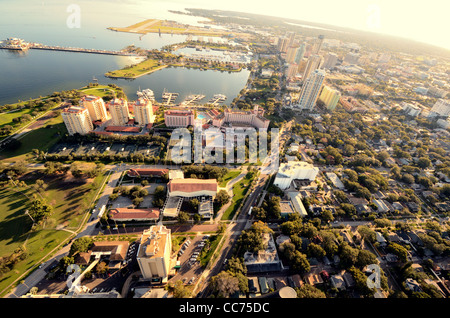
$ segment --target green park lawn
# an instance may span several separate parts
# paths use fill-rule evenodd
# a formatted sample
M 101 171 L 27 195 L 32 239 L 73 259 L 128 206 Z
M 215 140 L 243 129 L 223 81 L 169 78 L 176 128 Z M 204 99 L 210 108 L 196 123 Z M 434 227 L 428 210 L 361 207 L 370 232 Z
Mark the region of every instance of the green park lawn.
M 49 119 L 41 128 L 34 129 L 27 133 L 23 135 L 23 137 L 19 138 L 21 144 L 17 149 L 3 150 L 0 156 L 1 159 L 6 159 L 15 161 L 21 157 L 28 154 L 32 152 L 33 149 L 37 149 L 41 150 L 45 152 L 49 150 L 53 145 L 57 143 L 61 136 L 65 134 L 67 130 L 64 124 L 61 116 L 60 116 Z
M 105 76 L 115 78 L 134 78 L 149 73 L 158 69 L 159 68 L 164 67 L 158 61 L 151 59 L 147 59 L 137 64 L 118 70 L 112 71 L 105 73 Z
M 228 172 L 223 178 L 219 185 L 219 187 L 225 187 L 229 181 L 230 181 L 235 178 L 240 174 L 240 170 L 229 170 Z
M 228 220 L 232 219 L 243 199 L 244 198 L 252 179 L 248 179 L 244 177 L 243 179 L 233 185 L 233 196 L 231 199 L 231 204 L 223 214 L 221 219 L 224 220 Z
M 122 90 L 104 85 L 97 85 L 99 86 L 91 87 L 84 87 L 77 90 L 81 92 L 82 93 L 88 95 L 98 96 L 104 98 L 102 97 L 112 96 L 113 93 L 117 94 L 117 93 Z
M 103 183 L 105 176 L 101 174 L 96 178 L 85 183 L 66 182 L 63 177 L 47 177 L 37 172 L 31 172 L 22 178 L 29 186 L 25 189 L 17 188 L 13 189 L 8 186 L 0 187 L 0 257 L 11 255 L 18 247 L 25 246 L 27 255 L 25 259 L 14 265 L 13 269 L 0 276 L 0 297 L 9 290 L 8 286 L 22 274 L 36 264 L 59 244 L 63 242 L 72 234 L 59 228 L 65 227 L 70 230 L 76 230 L 83 223 L 85 214 L 95 198 L 99 188 Z M 32 220 L 24 213 L 30 201 L 31 196 L 37 193 L 31 187 L 37 179 L 42 179 L 48 186 L 42 194 L 46 201 L 52 205 L 54 209 L 53 213 L 45 224 L 30 232 Z

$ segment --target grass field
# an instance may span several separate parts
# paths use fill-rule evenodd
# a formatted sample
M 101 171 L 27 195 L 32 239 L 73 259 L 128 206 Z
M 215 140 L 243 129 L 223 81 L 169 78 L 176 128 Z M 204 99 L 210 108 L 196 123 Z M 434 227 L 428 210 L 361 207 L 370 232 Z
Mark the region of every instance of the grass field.
M 105 73 L 105 76 L 115 78 L 134 78 L 153 72 L 162 68 L 167 67 L 167 65 L 162 65 L 157 61 L 152 59 L 148 59 L 136 64 L 122 69 L 109 72 Z
M 38 149 L 43 151 L 47 151 L 58 141 L 60 136 L 61 136 L 67 132 L 67 130 L 61 116 L 57 116 L 59 117 L 54 117 L 45 122 L 44 126 L 34 129 L 27 133 L 23 135 L 23 137 L 19 138 L 21 144 L 19 148 L 14 150 L 5 150 L 1 152 L 0 159 L 6 159 L 9 161 L 13 160 L 17 160 L 25 155 L 30 153 L 34 149 Z
M 101 97 L 112 96 L 114 92 L 116 95 L 120 90 L 110 87 L 106 85 L 99 85 L 95 87 L 84 87 L 77 90 L 83 93 L 83 94 L 96 96 Z
M 20 246 L 25 246 L 28 257 L 14 266 L 12 270 L 0 277 L 0 292 L 24 272 L 42 259 L 45 255 L 71 235 L 70 231 L 56 230 L 60 226 L 73 230 L 77 229 L 81 224 L 82 219 L 106 176 L 101 175 L 92 181 L 85 183 L 66 182 L 63 178 L 53 177 L 46 177 L 37 172 L 27 174 L 23 179 L 27 184 L 32 185 L 36 179 L 42 179 L 47 185 L 46 191 L 41 195 L 54 207 L 54 212 L 44 226 L 34 231 L 30 232 L 32 220 L 24 213 L 30 201 L 29 197 L 35 192 L 30 186 L 23 191 L 26 195 L 17 192 L 8 187 L 0 188 L 0 257 L 9 255 Z
M 249 179 L 243 178 L 233 186 L 233 196 L 231 199 L 231 204 L 223 214 L 221 219 L 224 220 L 228 220 L 232 219 L 239 206 L 244 198 L 252 179 Z
M 29 114 L 33 111 L 30 109 L 22 109 L 20 110 L 8 113 L 4 113 L 0 114 L 0 127 L 4 126 L 5 125 L 13 125 L 12 121 L 15 117 L 16 118 L 20 117 L 25 114 Z
M 229 181 L 237 177 L 241 172 L 240 170 L 230 170 L 223 178 L 219 185 L 219 187 L 225 187 Z

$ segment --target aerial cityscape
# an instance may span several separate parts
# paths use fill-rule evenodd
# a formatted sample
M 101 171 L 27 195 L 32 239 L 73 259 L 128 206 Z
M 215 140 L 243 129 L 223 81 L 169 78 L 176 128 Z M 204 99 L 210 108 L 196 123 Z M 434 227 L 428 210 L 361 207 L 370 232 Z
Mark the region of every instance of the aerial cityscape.
M 309 298 L 344 299 L 450 298 L 450 42 L 446 47 L 391 35 L 297 19 L 211 7 L 193 8 L 191 4 L 153 1 L 117 1 L 115 8 L 106 8 L 104 1 L 29 1 L 28 7 L 6 0 L 0 33 L 0 269 L 0 297 L 25 299 L 118 298 L 206 299 L 198 307 L 180 306 L 176 311 L 212 313 L 207 299 L 270 301 L 275 298 Z M 232 301 L 221 311 L 238 312 Z M 266 312 L 269 307 L 252 307 L 244 310 Z

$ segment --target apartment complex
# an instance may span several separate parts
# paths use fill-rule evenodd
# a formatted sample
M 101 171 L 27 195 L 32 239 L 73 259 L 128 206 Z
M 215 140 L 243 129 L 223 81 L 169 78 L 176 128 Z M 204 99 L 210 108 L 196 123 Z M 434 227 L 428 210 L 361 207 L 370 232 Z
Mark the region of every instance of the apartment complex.
M 321 93 L 319 98 L 325 105 L 328 110 L 334 110 L 341 96 L 341 94 L 339 91 L 327 86 L 324 86 Z
M 140 245 L 138 249 L 136 258 L 140 268 L 142 276 L 145 280 L 156 279 L 161 280 L 161 282 L 166 282 L 168 278 L 170 266 L 170 257 L 172 249 L 171 230 L 162 225 L 158 225 L 156 226 L 151 226 L 150 229 L 143 231 L 140 241 Z
M 113 125 L 118 126 L 122 126 L 127 124 L 129 120 L 129 113 L 128 104 L 126 100 L 124 99 L 120 99 L 114 98 L 109 104 L 109 111 L 111 115 L 112 123 Z
M 154 122 L 155 117 L 153 113 L 153 109 L 151 101 L 141 98 L 139 98 L 135 103 L 133 106 L 134 117 L 135 119 L 135 123 L 141 126 L 144 126 Z
M 194 124 L 194 111 L 190 110 L 165 110 L 164 113 L 165 125 L 168 127 L 172 128 L 184 127 L 193 126 Z
M 74 135 L 76 133 L 83 135 L 88 133 L 93 130 L 93 126 L 92 121 L 89 114 L 88 109 L 82 107 L 72 106 L 64 109 L 61 113 L 63 120 L 70 135 Z
M 107 120 L 108 119 L 107 112 L 104 101 L 101 97 L 89 95 L 84 95 L 81 99 L 79 103 L 80 106 L 85 108 L 88 110 L 90 117 L 93 121 L 99 121 L 103 122 Z
M 234 126 L 251 126 L 256 128 L 267 129 L 271 121 L 263 116 L 264 110 L 257 105 L 250 111 L 244 111 L 231 109 L 227 108 L 224 112 L 217 115 L 213 120 L 213 126 L 220 127 L 226 124 Z
M 321 90 L 326 74 L 324 70 L 317 69 L 311 73 L 311 75 L 306 81 L 303 85 L 302 91 L 299 100 L 297 107 L 302 109 L 311 110 L 315 107 L 317 99 Z

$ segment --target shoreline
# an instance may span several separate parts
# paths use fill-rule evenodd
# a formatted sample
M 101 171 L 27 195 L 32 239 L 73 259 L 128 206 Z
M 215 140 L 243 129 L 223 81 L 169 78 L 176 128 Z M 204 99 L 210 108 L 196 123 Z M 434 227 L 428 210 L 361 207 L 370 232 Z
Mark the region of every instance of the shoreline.
M 122 76 L 106 75 L 106 73 L 103 75 L 106 77 L 114 79 L 135 79 L 145 75 L 150 74 L 156 71 L 160 70 L 169 66 L 170 65 L 163 65 L 157 68 L 146 72 L 138 75 L 132 76 Z

